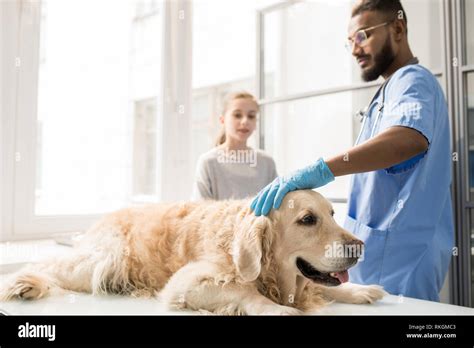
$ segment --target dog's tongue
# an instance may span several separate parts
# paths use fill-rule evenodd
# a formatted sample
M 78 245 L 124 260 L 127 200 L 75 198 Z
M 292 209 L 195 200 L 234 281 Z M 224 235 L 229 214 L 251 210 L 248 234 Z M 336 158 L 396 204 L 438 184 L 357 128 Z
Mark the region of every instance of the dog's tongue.
M 347 270 L 340 272 L 334 272 L 334 277 L 335 277 L 342 283 L 348 282 L 349 280 L 349 275 Z

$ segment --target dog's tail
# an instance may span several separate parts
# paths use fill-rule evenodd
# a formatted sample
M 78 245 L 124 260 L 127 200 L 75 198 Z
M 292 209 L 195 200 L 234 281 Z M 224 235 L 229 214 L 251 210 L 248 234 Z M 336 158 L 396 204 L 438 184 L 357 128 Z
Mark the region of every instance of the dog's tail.
M 118 238 L 112 238 L 108 235 L 107 240 L 100 240 L 95 246 L 85 243 L 86 247 L 73 249 L 69 255 L 38 264 L 33 264 L 18 272 L 5 277 L 0 283 L 0 301 L 6 301 L 14 299 L 39 299 L 53 293 L 63 293 L 67 291 L 71 291 L 98 294 L 110 293 L 129 294 L 133 293 L 135 289 L 129 279 L 129 267 L 128 254 L 123 247 L 123 241 Z

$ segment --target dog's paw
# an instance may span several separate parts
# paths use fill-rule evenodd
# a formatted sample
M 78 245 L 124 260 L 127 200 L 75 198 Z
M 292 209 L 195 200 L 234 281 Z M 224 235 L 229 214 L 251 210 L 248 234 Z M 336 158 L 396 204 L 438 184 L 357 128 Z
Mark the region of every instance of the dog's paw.
M 351 303 L 358 304 L 367 304 L 367 303 L 371 304 L 383 298 L 388 293 L 381 286 L 377 285 L 365 285 L 351 284 L 354 285 L 353 291 L 351 295 Z
M 29 300 L 33 300 L 42 298 L 49 292 L 50 288 L 48 284 L 48 280 L 44 277 L 38 275 L 30 274 L 26 274 L 19 276 L 10 283 L 3 287 L 0 291 L 0 301 L 7 301 L 15 299 Z

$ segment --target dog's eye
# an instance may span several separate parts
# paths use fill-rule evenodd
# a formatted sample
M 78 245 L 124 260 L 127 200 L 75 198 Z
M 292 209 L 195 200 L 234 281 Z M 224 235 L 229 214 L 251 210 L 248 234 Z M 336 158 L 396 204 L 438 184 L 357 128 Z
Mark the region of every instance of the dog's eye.
M 300 224 L 308 225 L 312 225 L 316 224 L 317 220 L 317 218 L 313 215 L 309 214 L 307 215 L 306 215 L 300 220 L 299 221 Z
M 334 216 L 335 213 L 334 210 L 331 210 L 331 216 Z

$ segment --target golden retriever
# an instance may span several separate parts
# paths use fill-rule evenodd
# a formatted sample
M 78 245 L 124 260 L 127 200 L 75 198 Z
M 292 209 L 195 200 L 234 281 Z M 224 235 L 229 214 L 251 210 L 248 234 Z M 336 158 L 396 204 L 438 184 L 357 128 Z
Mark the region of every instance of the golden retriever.
M 371 303 L 383 297 L 385 293 L 381 287 L 374 285 L 357 285 L 348 282 L 347 269 L 357 263 L 358 255 L 330 256 L 327 249 L 333 245 L 360 247 L 363 243 L 335 223 L 331 204 L 320 194 L 310 189 L 288 193 L 279 210 L 272 210 L 269 216 L 256 217 L 249 208 L 250 200 L 228 201 L 207 201 L 187 203 L 159 204 L 125 209 L 108 215 L 91 228 L 69 256 L 34 265 L 10 276 L 0 289 L 0 300 L 20 299 L 38 299 L 50 293 L 61 292 L 65 290 L 97 294 L 114 293 L 136 296 L 154 296 L 158 291 L 162 300 L 172 308 L 197 310 L 219 314 L 285 314 L 294 315 L 319 308 L 332 301 L 351 303 Z

